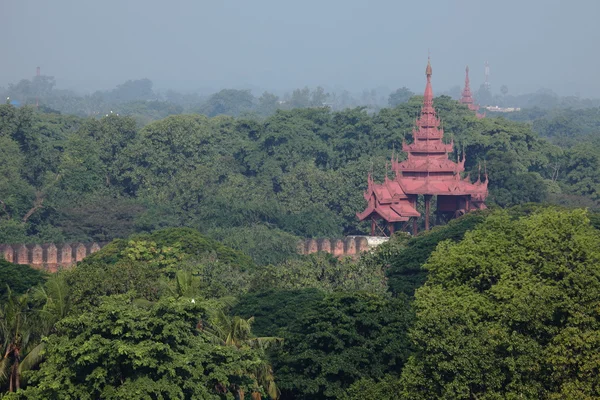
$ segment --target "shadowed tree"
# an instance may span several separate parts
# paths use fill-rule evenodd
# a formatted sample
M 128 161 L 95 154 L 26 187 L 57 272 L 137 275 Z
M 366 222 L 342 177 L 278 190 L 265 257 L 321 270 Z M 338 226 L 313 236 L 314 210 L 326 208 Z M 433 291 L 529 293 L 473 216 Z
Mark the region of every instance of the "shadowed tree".
M 402 103 L 406 103 L 411 97 L 415 95 L 411 90 L 406 87 L 402 87 L 393 92 L 389 95 L 388 102 L 389 107 L 395 107 Z

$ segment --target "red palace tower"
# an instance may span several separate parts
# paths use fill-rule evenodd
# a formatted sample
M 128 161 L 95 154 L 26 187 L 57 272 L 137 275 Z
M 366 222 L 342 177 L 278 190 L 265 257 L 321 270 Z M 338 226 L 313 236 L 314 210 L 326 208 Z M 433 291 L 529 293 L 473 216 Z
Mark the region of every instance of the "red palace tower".
M 488 194 L 488 184 L 487 173 L 483 182 L 479 177 L 475 183 L 471 182 L 469 176 L 462 178 L 460 173 L 464 172 L 465 153 L 458 162 L 451 161 L 447 155 L 453 151 L 453 143 L 443 143 L 443 131 L 433 105 L 433 93 L 431 83 L 432 69 L 429 61 L 426 70 L 427 81 L 420 116 L 412 133 L 413 143 L 409 144 L 403 143 L 402 149 L 408 156 L 406 160 L 400 162 L 397 157 L 392 156 L 392 170 L 395 174 L 394 179 L 385 178 L 383 184 L 374 183 L 371 175 L 368 176 L 368 187 L 364 194 L 364 198 L 368 203 L 367 208 L 361 213 L 356 213 L 359 220 L 371 220 L 371 235 L 375 237 L 378 221 L 384 220 L 391 235 L 394 231 L 395 223 L 403 221 L 406 228 L 412 219 L 413 234 L 417 234 L 417 220 L 421 215 L 417 210 L 418 196 L 423 195 L 425 206 L 425 230 L 429 229 L 430 204 L 433 196 L 437 196 L 437 214 L 452 217 L 461 215 L 472 210 L 486 209 L 484 202 Z
M 465 86 L 463 90 L 461 100 L 460 98 L 460 103 L 467 105 L 471 111 L 475 111 L 477 118 L 485 118 L 485 112 L 481 115 L 478 111 L 480 107 L 474 103 L 474 99 L 473 99 L 470 87 L 469 72 L 469 68 L 467 65 L 466 69 Z

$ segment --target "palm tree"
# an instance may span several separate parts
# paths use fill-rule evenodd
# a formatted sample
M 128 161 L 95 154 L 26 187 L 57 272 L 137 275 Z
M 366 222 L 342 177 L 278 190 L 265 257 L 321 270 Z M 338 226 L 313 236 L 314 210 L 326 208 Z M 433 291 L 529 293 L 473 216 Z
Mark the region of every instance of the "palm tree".
M 280 393 L 275 383 L 274 376 L 271 365 L 266 359 L 264 352 L 269 346 L 282 343 L 284 339 L 276 337 L 254 337 L 251 332 L 254 317 L 244 319 L 238 316 L 228 316 L 222 307 L 213 311 L 204 329 L 217 343 L 238 348 L 249 347 L 261 351 L 261 363 L 252 371 L 248 371 L 257 384 L 265 389 L 270 398 L 274 399 L 278 399 Z M 261 395 L 259 391 L 259 387 L 256 387 L 251 394 L 253 400 L 261 400 Z M 243 389 L 239 388 L 234 388 L 237 392 L 239 399 L 243 400 L 245 396 Z
M 9 288 L 7 301 L 0 309 L 0 336 L 3 352 L 3 356 L 0 362 L 0 381 L 4 382 L 8 381 L 8 387 L 9 393 L 18 390 L 21 385 L 21 373 L 25 370 L 29 369 L 40 362 L 44 346 L 41 342 L 40 326 L 35 311 L 30 306 L 30 299 L 29 294 L 14 296 Z
M 44 304 L 42 308 L 38 311 L 40 323 L 44 324 L 42 333 L 47 334 L 51 331 L 56 323 L 67 315 L 71 307 L 71 303 L 69 295 L 69 287 L 66 277 L 66 273 L 61 271 L 51 275 L 45 284 L 33 290 L 33 297 L 37 300 L 39 304 Z
M 238 316 L 228 316 L 222 308 L 211 313 L 206 330 L 216 341 L 229 346 L 234 346 L 238 348 L 245 346 L 256 349 L 266 349 L 271 345 L 281 343 L 283 339 L 276 337 L 254 337 L 252 334 L 252 325 L 254 322 L 254 317 L 244 319 Z
M 174 287 L 170 289 L 172 293 L 176 298 L 186 297 L 193 298 L 196 296 L 200 296 L 201 292 L 201 278 L 194 275 L 191 271 L 187 270 L 180 270 L 176 272 L 175 277 L 173 284 Z
M 65 317 L 70 309 L 68 285 L 65 274 L 59 272 L 51 276 L 43 287 L 36 288 L 20 296 L 14 296 L 9 287 L 7 300 L 0 308 L 0 347 L 3 351 L 3 356 L 0 360 L 0 384 L 8 381 L 8 387 L 9 393 L 18 390 L 21 386 L 21 376 L 23 372 L 31 369 L 39 364 L 43 360 L 45 347 L 42 337 L 51 332 L 56 322 Z M 34 306 L 44 304 L 39 309 Z

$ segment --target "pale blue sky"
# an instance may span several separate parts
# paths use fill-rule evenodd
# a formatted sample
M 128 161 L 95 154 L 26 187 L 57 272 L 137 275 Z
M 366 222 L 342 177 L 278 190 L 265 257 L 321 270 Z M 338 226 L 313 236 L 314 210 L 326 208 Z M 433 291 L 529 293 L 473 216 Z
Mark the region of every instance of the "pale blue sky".
M 428 48 L 432 57 L 434 90 L 438 92 L 463 82 L 465 64 L 469 64 L 475 89 L 483 80 L 484 61 L 490 61 L 491 82 L 495 91 L 504 83 L 514 95 L 547 86 L 561 94 L 600 97 L 600 57 L 598 52 L 600 5 L 599 0 L 498 0 L 441 0 L 419 1 L 385 0 L 237 0 L 190 1 L 178 0 L 0 0 L 0 86 L 33 76 L 38 65 L 44 74 L 55 76 L 59 87 L 84 90 L 107 89 L 126 80 L 146 77 L 154 81 L 155 87 L 191 90 L 198 88 L 255 87 L 281 91 L 300 86 L 342 87 L 354 91 L 381 86 L 392 88 L 406 86 L 421 92 Z

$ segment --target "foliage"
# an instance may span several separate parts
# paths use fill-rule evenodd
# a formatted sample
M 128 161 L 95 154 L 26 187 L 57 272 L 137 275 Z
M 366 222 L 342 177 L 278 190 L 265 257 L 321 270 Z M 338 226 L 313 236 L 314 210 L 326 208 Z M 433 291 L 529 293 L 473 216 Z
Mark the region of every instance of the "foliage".
M 83 265 L 101 263 L 111 264 L 124 259 L 132 261 L 154 261 L 161 268 L 167 268 L 189 258 L 197 258 L 214 254 L 219 261 L 228 264 L 234 265 L 242 269 L 253 269 L 253 263 L 247 255 L 232 249 L 209 237 L 203 235 L 194 229 L 186 228 L 168 228 L 148 234 L 133 235 L 129 240 L 116 240 L 99 251 L 91 255 L 84 260 Z
M 253 108 L 254 98 L 250 92 L 250 90 L 246 90 L 224 89 L 219 92 L 214 94 L 208 98 L 207 102 L 201 106 L 198 112 L 211 117 L 219 115 L 226 115 L 237 116 L 245 112 L 249 111 Z
M 290 249 L 291 235 L 303 237 L 331 237 L 363 233 L 368 227 L 356 219 L 356 212 L 365 207 L 361 192 L 365 189 L 367 172 L 372 171 L 375 180 L 381 181 L 385 174 L 385 163 L 411 130 L 421 106 L 421 96 L 415 96 L 391 109 L 383 109 L 371 115 L 366 108 L 352 108 L 336 111 L 321 106 L 328 96 L 323 90 L 302 89 L 283 101 L 267 93 L 257 100 L 244 91 L 221 93 L 228 114 L 240 114 L 251 104 L 250 112 L 265 115 L 276 112 L 263 119 L 241 115 L 236 118 L 222 115 L 211 118 L 200 115 L 175 115 L 154 103 L 143 106 L 167 117 L 138 127 L 135 119 L 108 112 L 108 116 L 95 119 L 85 119 L 33 111 L 27 107 L 0 106 L 1 158 L 0 173 L 0 235 L 8 240 L 103 241 L 167 227 L 186 226 L 223 238 L 231 238 L 231 245 L 248 252 L 261 264 L 276 263 L 281 259 L 265 259 L 261 246 L 272 242 Z M 467 109 L 445 95 L 435 99 L 435 107 L 443 120 L 446 140 L 454 140 L 456 151 L 467 153 L 467 172 L 476 175 L 480 166 L 490 174 L 490 201 L 506 207 L 531 201 L 544 201 L 550 192 L 552 201 L 568 202 L 571 196 L 583 196 L 595 201 L 593 152 L 565 151 L 538 136 L 529 124 L 498 118 L 478 119 Z M 147 82 L 123 85 L 136 92 L 149 94 Z M 583 132 L 590 133 L 594 118 L 589 112 Z M 263 235 L 272 239 L 257 241 L 249 238 Z M 119 107 L 129 104 L 134 111 L 137 105 L 123 101 Z M 238 106 L 233 99 L 247 97 Z M 235 232 L 249 232 L 248 238 Z
M 106 242 L 118 238 L 126 237 L 132 234 L 137 230 L 136 219 L 144 210 L 143 206 L 129 198 L 118 198 L 102 195 L 89 196 L 62 208 L 58 209 L 59 214 L 56 220 L 56 224 L 64 234 L 73 239 L 84 242 L 90 240 L 98 242 Z
M 388 102 L 389 107 L 395 107 L 402 103 L 407 102 L 411 97 L 416 95 L 406 87 L 402 87 L 393 92 L 389 95 Z
M 283 332 L 284 338 L 283 350 L 275 356 L 275 372 L 284 398 L 313 399 L 341 398 L 348 387 L 361 378 L 382 378 L 386 373 L 399 372 L 408 356 L 410 347 L 407 335 L 407 328 L 413 317 L 405 301 L 397 299 L 391 300 L 380 295 L 357 292 L 352 294 L 344 293 L 331 294 L 305 312 Z
M 426 285 L 417 290 L 415 304 L 418 317 L 410 335 L 417 349 L 402 374 L 404 396 L 414 399 L 429 398 L 483 399 L 520 397 L 535 398 L 593 398 L 598 396 L 598 364 L 595 358 L 600 318 L 597 307 L 600 297 L 600 233 L 590 226 L 585 210 L 565 211 L 547 209 L 514 221 L 506 212 L 493 215 L 471 232 L 467 232 L 461 242 L 446 241 L 441 243 L 425 265 L 430 274 Z
M 339 259 L 327 253 L 318 253 L 296 259 L 289 260 L 280 265 L 275 266 L 271 265 L 259 268 L 253 276 L 252 289 L 258 291 L 274 288 L 288 290 L 293 290 L 307 288 L 316 288 L 327 292 L 336 291 L 369 291 L 375 293 L 384 293 L 387 285 L 381 266 L 373 264 L 369 265 L 361 262 L 355 262 L 349 258 Z
M 369 378 L 363 378 L 353 383 L 347 391 L 344 399 L 351 400 L 376 399 L 379 400 L 393 400 L 398 399 L 401 392 L 401 387 L 398 376 L 387 374 L 382 379 L 376 380 Z
M 289 290 L 280 290 L 270 289 L 265 291 L 248 293 L 240 297 L 235 305 L 232 309 L 232 313 L 247 318 L 254 317 L 253 331 L 256 335 L 261 336 L 274 335 L 281 336 L 281 330 L 287 327 L 296 319 L 310 308 L 323 299 L 325 295 L 322 291 L 312 288 Z
M 7 261 L 0 257 L 0 300 L 4 299 L 9 290 L 15 295 L 22 294 L 35 287 L 45 282 L 47 275 L 43 272 L 26 265 L 15 264 Z
M 241 388 L 248 390 L 259 390 L 256 380 L 246 371 L 252 370 L 260 360 L 253 351 L 212 344 L 204 334 L 196 328 L 198 320 L 206 312 L 204 308 L 187 300 L 176 301 L 166 298 L 148 307 L 137 306 L 125 295 L 105 298 L 101 305 L 92 311 L 62 320 L 57 326 L 57 333 L 47 339 L 46 351 L 48 355 L 40 370 L 31 374 L 32 385 L 22 392 L 19 398 L 75 398 L 82 399 L 105 398 L 175 398 L 220 399 L 228 392 L 236 392 Z
M 88 257 L 69 273 L 68 278 L 74 303 L 80 308 L 86 310 L 90 307 L 99 305 L 103 297 L 118 294 L 135 293 L 139 298 L 154 302 L 166 293 L 177 291 L 174 287 L 182 277 L 176 275 L 180 272 L 190 273 L 191 277 L 199 280 L 196 291 L 199 298 L 214 298 L 243 294 L 248 290 L 250 279 L 247 272 L 253 268 L 251 260 L 245 255 L 229 248 L 188 228 L 170 228 L 149 234 L 137 235 L 127 240 L 115 240 L 98 252 Z
M 297 252 L 297 245 L 300 240 L 300 238 L 278 229 L 269 227 L 262 225 L 254 225 L 254 226 L 231 228 L 216 228 L 208 232 L 209 236 L 217 240 L 225 245 L 249 255 L 257 265 L 277 264 L 296 256 Z
M 390 243 L 375 249 L 373 262 L 385 265 L 390 291 L 395 295 L 404 294 L 412 297 L 415 290 L 423 285 L 427 277 L 427 272 L 421 268 L 440 242 L 447 240 L 457 242 L 461 240 L 467 231 L 472 229 L 485 220 L 487 212 L 473 212 L 462 217 L 451 221 L 446 225 L 438 226 L 429 231 L 420 234 L 407 240 L 401 236 L 395 236 Z

